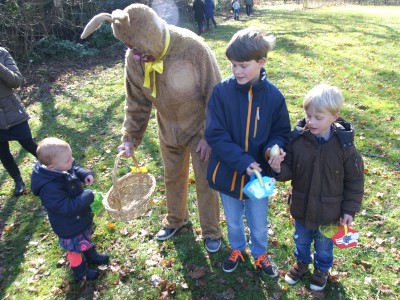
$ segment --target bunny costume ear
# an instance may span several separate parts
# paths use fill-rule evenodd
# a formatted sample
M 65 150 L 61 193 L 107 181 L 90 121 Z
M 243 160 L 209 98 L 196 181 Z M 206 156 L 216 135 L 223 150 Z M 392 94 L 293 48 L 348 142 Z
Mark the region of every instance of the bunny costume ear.
M 82 34 L 81 35 L 81 39 L 85 39 L 87 37 L 100 27 L 103 22 L 106 21 L 112 24 L 115 23 L 121 23 L 125 25 L 129 25 L 129 15 L 125 12 L 121 10 L 117 9 L 117 10 L 113 11 L 112 15 L 108 13 L 101 13 L 93 17 L 86 26 Z
M 85 27 L 83 32 L 81 35 L 81 39 L 85 39 L 86 38 L 101 26 L 101 24 L 105 21 L 112 23 L 113 21 L 111 14 L 107 13 L 101 13 L 93 17 Z

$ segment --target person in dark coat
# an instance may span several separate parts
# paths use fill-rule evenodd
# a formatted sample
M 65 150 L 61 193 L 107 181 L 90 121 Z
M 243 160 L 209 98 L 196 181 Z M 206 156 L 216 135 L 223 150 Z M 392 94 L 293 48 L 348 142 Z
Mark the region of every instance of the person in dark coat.
M 251 15 L 253 4 L 254 6 L 253 0 L 245 0 L 246 12 L 247 16 L 250 16 Z
M 54 232 L 58 236 L 60 245 L 68 254 L 68 259 L 76 281 L 81 281 L 85 276 L 87 280 L 95 280 L 99 275 L 98 270 L 88 268 L 86 263 L 102 265 L 109 263 L 109 256 L 97 253 L 95 246 L 92 241 L 93 225 L 93 214 L 89 205 L 94 202 L 94 194 L 90 189 L 83 190 L 82 183 L 91 184 L 94 182 L 94 173 L 74 165 L 74 161 L 69 144 L 62 140 L 52 137 L 44 139 L 40 142 L 37 150 L 38 162 L 34 165 L 31 180 L 31 188 L 34 195 L 39 196 L 43 206 L 46 208 L 51 226 Z M 85 260 L 82 259 L 82 253 L 84 254 Z
M 19 98 L 14 94 L 13 89 L 20 87 L 23 81 L 23 78 L 13 58 L 5 48 L 0 47 L 0 159 L 4 167 L 15 182 L 14 195 L 19 196 L 25 191 L 25 185 L 16 161 L 10 151 L 9 141 L 17 140 L 23 148 L 36 157 L 37 144 L 34 142 L 28 122 L 29 116 Z
M 282 151 L 281 155 L 273 157 L 268 161 L 274 172 L 273 176 L 279 181 L 291 180 L 292 190 L 290 204 L 290 212 L 295 221 L 294 225 L 295 229 L 294 237 L 296 262 L 285 276 L 285 281 L 292 285 L 297 283 L 309 269 L 309 264 L 314 263 L 314 270 L 309 289 L 319 292 L 325 288 L 330 269 L 334 262 L 333 249 L 333 241 L 321 233 L 320 226 L 338 225 L 351 227 L 355 214 L 360 211 L 364 189 L 364 169 L 362 157 L 358 153 L 354 144 L 354 128 L 338 116 L 343 103 L 343 97 L 341 91 L 336 87 L 325 84 L 320 84 L 311 89 L 304 99 L 303 106 L 306 116 L 291 133 L 286 153 Z M 315 251 L 311 256 L 311 247 L 313 243 Z
M 204 5 L 204 11 L 207 24 L 207 29 L 209 29 L 209 26 L 210 18 L 213 23 L 216 29 L 217 27 L 217 26 L 216 22 L 214 18 L 214 12 L 215 6 L 213 0 L 205 0 Z
M 202 0 L 195 0 L 193 4 L 193 10 L 195 14 L 195 21 L 197 22 L 198 28 L 198 35 L 201 35 L 204 30 L 205 19 L 204 10 L 204 4 Z

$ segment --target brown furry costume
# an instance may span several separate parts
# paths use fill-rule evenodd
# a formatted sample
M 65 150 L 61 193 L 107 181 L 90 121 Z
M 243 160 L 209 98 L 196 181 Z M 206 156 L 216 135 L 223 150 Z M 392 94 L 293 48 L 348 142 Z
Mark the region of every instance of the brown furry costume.
M 136 148 L 141 143 L 151 112 L 153 104 L 157 110 L 160 144 L 165 170 L 164 177 L 166 189 L 167 207 L 167 215 L 163 221 L 164 227 L 177 228 L 182 226 L 189 216 L 187 207 L 189 162 L 191 156 L 196 179 L 197 201 L 203 237 L 217 239 L 221 237 L 221 231 L 219 227 L 219 202 L 217 194 L 209 188 L 206 179 L 206 164 L 196 152 L 199 142 L 203 137 L 206 107 L 214 85 L 220 81 L 221 77 L 215 57 L 210 48 L 195 34 L 189 30 L 166 24 L 150 7 L 140 4 L 133 4 L 122 10 L 117 10 L 110 14 L 103 13 L 94 17 L 88 24 L 82 34 L 82 38 L 86 37 L 101 25 L 104 20 L 110 22 L 115 36 L 127 45 L 125 76 L 126 97 L 125 118 L 123 125 L 123 142 L 132 142 Z M 164 70 L 146 74 L 146 61 L 158 60 L 161 56 Z M 145 76 L 150 77 L 150 87 L 144 87 Z M 167 42 L 168 31 L 170 35 L 170 43 Z

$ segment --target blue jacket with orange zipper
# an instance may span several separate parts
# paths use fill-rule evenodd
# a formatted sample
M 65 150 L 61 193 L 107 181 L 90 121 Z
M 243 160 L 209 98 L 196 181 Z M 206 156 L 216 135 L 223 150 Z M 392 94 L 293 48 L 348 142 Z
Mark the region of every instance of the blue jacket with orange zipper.
M 212 150 L 207 172 L 207 179 L 211 188 L 228 195 L 240 199 L 247 199 L 246 195 L 242 191 L 243 187 L 250 179 L 246 172 L 246 168 L 253 162 L 258 162 L 263 171 L 262 175 L 267 175 L 270 168 L 267 162 L 267 154 L 266 150 L 276 144 L 283 148 L 287 145 L 288 139 L 291 129 L 289 116 L 284 96 L 267 78 L 265 70 L 261 68 L 259 83 L 252 84 L 239 85 L 233 75 L 225 79 L 215 86 L 208 105 L 205 132 L 205 137 Z

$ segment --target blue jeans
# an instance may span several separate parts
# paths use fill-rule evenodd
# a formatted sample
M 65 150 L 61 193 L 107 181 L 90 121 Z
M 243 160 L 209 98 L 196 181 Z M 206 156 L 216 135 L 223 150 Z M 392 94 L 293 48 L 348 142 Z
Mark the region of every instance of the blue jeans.
M 308 264 L 312 263 L 311 250 L 311 245 L 314 240 L 314 266 L 318 268 L 321 271 L 325 272 L 329 270 L 332 266 L 333 262 L 333 244 L 332 240 L 322 235 L 319 230 L 311 230 L 307 229 L 302 225 L 295 221 L 295 231 L 293 236 L 296 247 L 294 251 L 294 254 L 298 261 Z
M 260 200 L 240 200 L 222 193 L 220 193 L 221 198 L 227 223 L 228 237 L 229 242 L 233 250 L 237 250 L 244 251 L 247 245 L 243 217 L 244 214 L 246 216 L 247 224 L 250 230 L 250 240 L 249 244 L 252 255 L 256 260 L 260 254 L 265 254 L 268 246 L 268 197 Z

